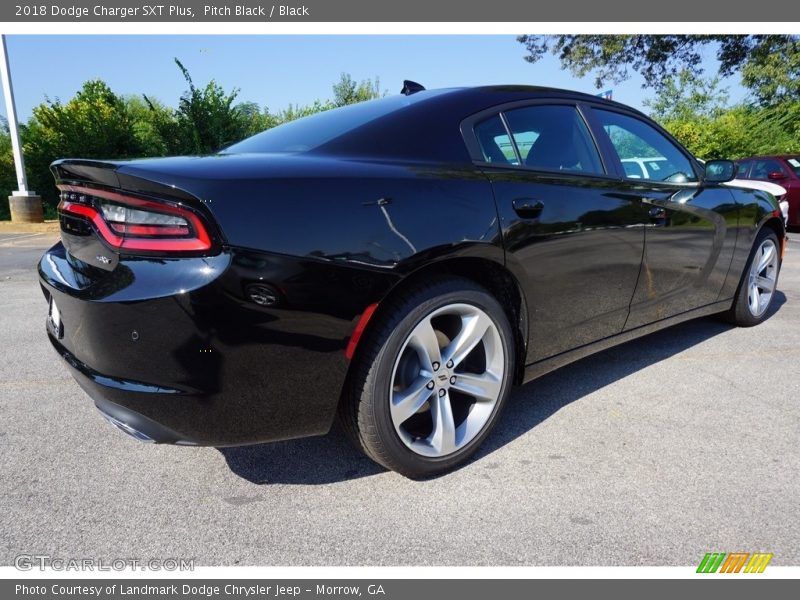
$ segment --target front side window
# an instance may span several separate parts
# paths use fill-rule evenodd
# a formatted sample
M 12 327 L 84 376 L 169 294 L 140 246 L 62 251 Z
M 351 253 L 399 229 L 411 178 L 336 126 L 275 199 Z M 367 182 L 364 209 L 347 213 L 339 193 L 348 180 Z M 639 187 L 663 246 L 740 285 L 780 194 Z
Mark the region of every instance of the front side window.
M 627 178 L 642 179 L 647 178 L 640 160 L 635 159 L 626 159 L 621 161 Z
M 792 157 L 787 159 L 788 164 L 796 176 L 800 176 L 800 157 Z
M 655 128 L 641 120 L 623 114 L 600 109 L 594 109 L 604 130 L 608 136 L 621 161 L 627 178 L 676 183 L 697 182 L 697 176 L 688 158 L 665 136 Z
M 757 159 L 753 161 L 752 171 L 749 178 L 759 180 L 768 180 L 771 173 L 779 173 L 785 175 L 784 170 L 780 161 L 773 159 Z

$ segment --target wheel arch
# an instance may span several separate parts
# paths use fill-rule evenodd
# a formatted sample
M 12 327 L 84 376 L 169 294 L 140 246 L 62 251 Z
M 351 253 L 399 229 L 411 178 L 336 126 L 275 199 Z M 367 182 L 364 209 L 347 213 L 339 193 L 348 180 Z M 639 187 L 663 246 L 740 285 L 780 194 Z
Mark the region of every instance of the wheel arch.
M 737 196 L 737 201 L 743 204 L 743 213 L 751 226 L 752 236 L 749 241 L 751 246 L 764 226 L 771 228 L 782 243 L 785 238 L 786 232 L 778 202 L 773 196 L 765 192 L 756 191 L 751 191 L 751 197 L 746 200 L 740 196 Z
M 766 228 L 772 229 L 778 238 L 782 249 L 785 243 L 785 228 L 782 219 L 773 215 L 765 220 L 758 229 L 759 232 Z
M 469 256 L 443 258 L 423 265 L 407 273 L 404 277 L 388 290 L 377 304 L 361 334 L 363 339 L 369 335 L 383 315 L 384 307 L 390 305 L 391 298 L 414 288 L 436 277 L 449 276 L 460 277 L 471 281 L 487 289 L 502 306 L 514 333 L 515 360 L 513 382 L 518 385 L 523 379 L 527 351 L 528 323 L 527 305 L 522 288 L 517 278 L 501 263 L 490 258 Z M 348 379 L 353 371 L 353 365 L 360 359 L 360 342 L 355 348 L 348 371 Z
M 778 211 L 765 212 L 761 216 L 761 218 L 754 230 L 750 242 L 750 249 L 748 249 L 748 253 L 763 230 L 770 230 L 775 233 L 779 243 L 780 254 L 779 259 L 781 264 L 786 246 L 786 229 L 782 218 L 782 214 Z

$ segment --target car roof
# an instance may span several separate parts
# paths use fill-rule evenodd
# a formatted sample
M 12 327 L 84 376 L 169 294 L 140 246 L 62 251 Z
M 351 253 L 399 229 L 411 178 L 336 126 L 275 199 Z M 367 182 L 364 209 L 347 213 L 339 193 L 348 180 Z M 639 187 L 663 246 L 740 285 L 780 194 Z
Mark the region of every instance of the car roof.
M 492 85 L 486 86 L 421 90 L 405 95 L 394 95 L 337 109 L 308 117 L 317 120 L 314 131 L 325 133 L 327 127 L 334 134 L 316 144 L 311 140 L 308 152 L 334 156 L 363 157 L 456 163 L 471 163 L 472 159 L 464 142 L 459 126 L 466 119 L 487 111 L 499 110 L 502 106 L 521 102 L 541 100 L 555 100 L 591 103 L 595 106 L 615 106 L 633 113 L 642 114 L 621 104 L 586 93 L 547 87 L 519 85 Z M 255 135 L 249 149 L 241 149 L 246 140 L 231 147 L 232 152 L 266 152 L 257 146 L 258 139 L 288 127 L 297 127 L 301 120 Z M 341 131 L 337 132 L 336 118 L 342 119 Z M 359 111 L 367 117 L 359 120 Z
M 786 160 L 800 157 L 800 154 L 776 154 L 774 155 L 759 155 L 740 158 L 735 160 L 738 161 L 750 160 L 761 159 L 771 159 Z
M 407 105 L 389 112 L 376 120 L 350 131 L 318 148 L 318 152 L 350 156 L 377 156 L 450 162 L 472 162 L 459 130 L 453 125 L 482 112 L 494 110 L 504 105 L 520 102 L 542 100 L 556 100 L 590 103 L 595 106 L 607 106 L 621 109 L 649 120 L 643 113 L 620 103 L 587 93 L 549 87 L 524 85 L 490 85 L 484 86 L 420 90 L 409 95 Z M 427 132 L 423 137 L 414 133 L 420 131 Z M 384 140 L 394 140 L 388 145 Z
M 451 94 L 462 99 L 470 98 L 478 102 L 482 100 L 487 101 L 489 105 L 501 104 L 535 98 L 554 98 L 565 99 L 595 103 L 623 109 L 641 114 L 641 112 L 622 103 L 589 93 L 557 88 L 542 86 L 511 84 L 493 85 L 451 88 L 437 91 Z

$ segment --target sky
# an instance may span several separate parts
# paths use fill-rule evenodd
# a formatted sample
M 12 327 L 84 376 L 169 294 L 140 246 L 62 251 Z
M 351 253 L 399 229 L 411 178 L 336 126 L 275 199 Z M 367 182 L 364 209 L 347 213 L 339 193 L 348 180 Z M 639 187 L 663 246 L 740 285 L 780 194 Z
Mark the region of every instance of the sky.
M 543 85 L 596 93 L 612 88 L 614 99 L 644 111 L 643 101 L 654 93 L 641 87 L 643 81 L 637 74 L 622 84 L 608 84 L 596 90 L 593 77 L 578 78 L 560 68 L 558 60 L 550 55 L 534 65 L 524 61 L 525 49 L 512 35 L 375 35 L 307 35 L 301 36 L 251 35 L 229 36 L 191 35 L 92 35 L 39 36 L 7 35 L 7 45 L 19 119 L 24 122 L 32 115 L 32 108 L 48 98 L 68 101 L 86 80 L 100 77 L 118 94 L 147 94 L 174 108 L 187 85 L 172 59 L 177 56 L 192 74 L 195 84 L 202 85 L 213 78 L 227 90 L 239 88 L 238 101 L 252 101 L 278 112 L 291 104 L 306 104 L 332 96 L 331 87 L 345 71 L 358 81 L 379 77 L 381 88 L 397 94 L 405 78 L 416 81 L 428 88 L 497 84 Z M 726 80 L 732 102 L 742 99 L 745 93 L 736 80 Z M 714 68 L 713 59 L 704 61 L 709 70 Z

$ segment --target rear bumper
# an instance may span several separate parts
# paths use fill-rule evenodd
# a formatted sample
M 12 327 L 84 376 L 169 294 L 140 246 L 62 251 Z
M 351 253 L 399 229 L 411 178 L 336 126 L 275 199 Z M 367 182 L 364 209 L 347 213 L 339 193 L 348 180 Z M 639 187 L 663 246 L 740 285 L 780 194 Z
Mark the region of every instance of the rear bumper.
M 321 296 L 318 303 L 337 314 L 326 314 L 310 305 L 264 307 L 247 300 L 245 291 L 257 277 L 239 265 L 267 264 L 272 277 L 286 269 L 301 282 L 294 259 L 261 256 L 260 263 L 250 254 L 246 259 L 232 251 L 208 258 L 122 260 L 112 272 L 94 272 L 68 255 L 60 243 L 44 254 L 38 269 L 44 296 L 57 304 L 62 324 L 58 331 L 47 327 L 51 343 L 70 368 L 75 379 L 112 423 L 145 442 L 219 446 L 248 444 L 322 434 L 330 429 L 348 366 L 344 350 L 354 317 Z M 285 289 L 288 298 L 293 298 L 291 286 Z
M 54 348 L 70 368 L 71 374 L 84 391 L 93 399 L 97 408 L 110 423 L 125 433 L 140 441 L 145 442 L 187 445 L 207 445 L 203 438 L 191 439 L 185 434 L 176 431 L 128 407 L 138 397 L 149 394 L 151 400 L 162 403 L 171 401 L 178 392 L 167 390 L 141 383 L 103 376 L 81 362 L 60 343 L 51 332 L 47 333 Z M 182 423 L 176 423 L 177 427 L 182 427 Z

